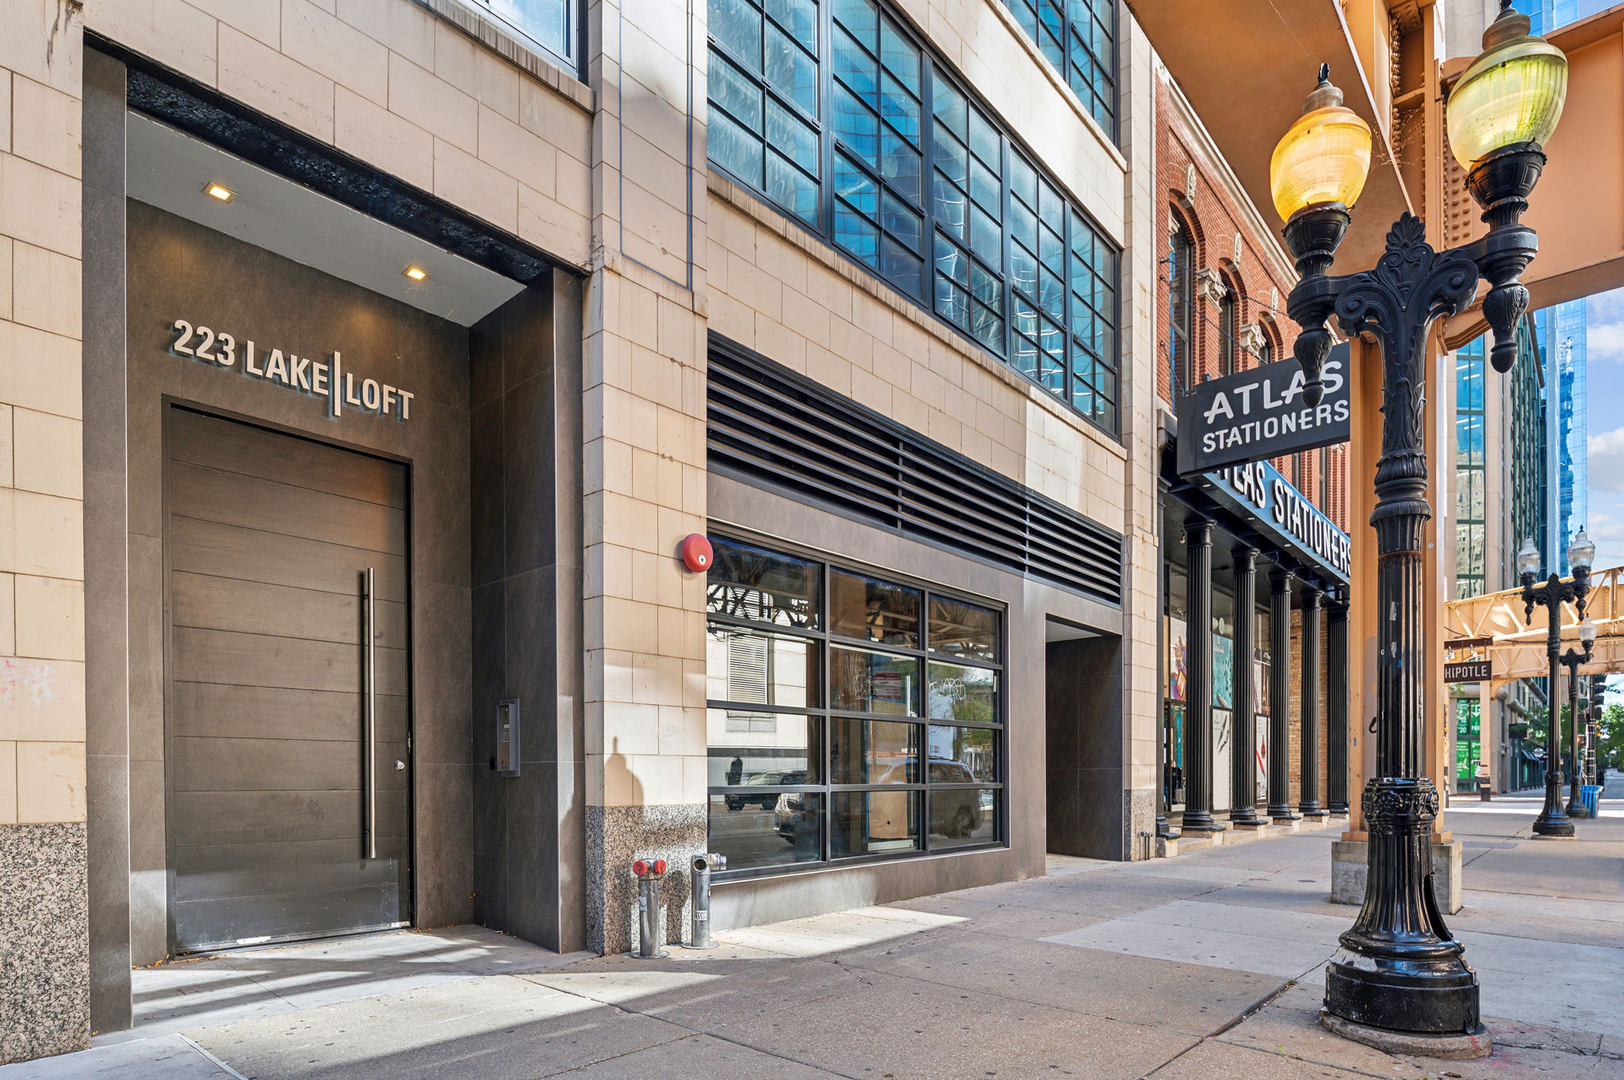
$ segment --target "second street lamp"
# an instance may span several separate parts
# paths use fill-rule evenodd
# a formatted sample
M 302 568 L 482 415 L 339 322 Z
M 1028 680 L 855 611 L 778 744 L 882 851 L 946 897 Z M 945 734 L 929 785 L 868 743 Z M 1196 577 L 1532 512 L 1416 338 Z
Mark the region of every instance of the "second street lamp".
M 1421 621 L 1425 523 L 1431 518 L 1423 419 L 1428 347 L 1434 323 L 1471 305 L 1480 276 L 1491 284 L 1482 311 L 1494 334 L 1491 360 L 1497 371 L 1509 371 L 1518 353 L 1514 331 L 1530 300 L 1519 278 L 1538 248 L 1534 231 L 1519 221 L 1545 161 L 1542 146 L 1555 128 L 1566 87 L 1566 58 L 1530 32 L 1530 21 L 1503 0 L 1500 15 L 1484 34 L 1485 52 L 1465 71 L 1446 107 L 1452 146 L 1490 230 L 1478 241 L 1439 253 L 1425 242 L 1423 223 L 1407 212 L 1392 226 L 1383 258 L 1370 270 L 1336 277 L 1328 274 L 1369 168 L 1372 139 L 1366 122 L 1344 106 L 1324 67 L 1299 119 L 1281 140 L 1271 163 L 1271 192 L 1301 279 L 1288 298 L 1288 314 L 1301 328 L 1293 351 L 1303 370 L 1305 404 L 1316 406 L 1323 396 L 1322 369 L 1331 345 L 1331 317 L 1348 337 L 1367 336 L 1379 345 L 1382 362 L 1382 433 L 1372 517 L 1377 543 L 1378 698 L 1375 771 L 1361 798 L 1369 838 L 1365 904 L 1328 965 L 1322 1020 L 1330 1030 L 1380 1047 L 1414 1046 L 1418 1037 L 1449 1056 L 1485 1056 L 1490 1041 L 1480 1021 L 1478 979 L 1443 920 L 1432 887 L 1430 839 L 1439 804 L 1436 786 L 1423 772 L 1425 649 Z
M 1578 678 L 1578 668 L 1592 659 L 1596 630 L 1594 623 L 1586 616 L 1578 627 L 1583 652 L 1577 652 L 1570 647 L 1559 658 L 1568 671 L 1569 725 L 1569 765 L 1571 772 L 1568 804 L 1565 810 L 1570 818 L 1583 818 L 1589 815 L 1581 796 L 1581 785 L 1590 782 L 1586 776 L 1581 748 L 1580 700 Z
M 1545 606 L 1547 614 L 1547 651 L 1549 663 L 1545 790 L 1543 806 L 1532 827 L 1536 836 L 1550 838 L 1575 838 L 1575 828 L 1562 801 L 1563 770 L 1561 740 L 1561 698 L 1559 694 L 1559 667 L 1566 663 L 1572 663 L 1572 671 L 1589 660 L 1595 625 L 1585 618 L 1581 634 L 1589 633 L 1584 654 L 1561 653 L 1562 604 L 1573 602 L 1580 617 L 1584 618 L 1594 546 L 1582 529 L 1569 548 L 1569 562 L 1573 569 L 1572 580 L 1564 580 L 1553 571 L 1546 582 L 1538 587 L 1534 585 L 1540 571 L 1540 556 L 1529 537 L 1516 558 L 1525 606 L 1525 617 L 1531 625 L 1534 606 Z

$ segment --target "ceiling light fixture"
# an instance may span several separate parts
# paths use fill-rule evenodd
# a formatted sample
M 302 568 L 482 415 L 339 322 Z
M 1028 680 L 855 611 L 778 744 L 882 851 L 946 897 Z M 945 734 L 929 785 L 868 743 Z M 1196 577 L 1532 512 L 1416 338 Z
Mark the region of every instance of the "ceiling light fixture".
M 222 202 L 230 202 L 234 197 L 235 193 L 230 189 L 218 183 L 209 183 L 204 189 L 206 194 Z
M 404 275 L 413 280 L 420 282 L 424 280 L 430 275 L 423 269 L 414 265 L 410 265 L 404 271 Z

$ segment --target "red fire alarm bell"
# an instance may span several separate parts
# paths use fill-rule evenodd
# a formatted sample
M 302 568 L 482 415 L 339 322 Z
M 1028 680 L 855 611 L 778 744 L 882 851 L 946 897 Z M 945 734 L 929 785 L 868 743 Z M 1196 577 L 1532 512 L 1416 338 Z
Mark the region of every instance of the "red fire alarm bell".
M 713 560 L 713 547 L 705 535 L 696 533 L 685 537 L 680 546 L 680 555 L 685 566 L 692 572 L 704 572 L 709 570 Z

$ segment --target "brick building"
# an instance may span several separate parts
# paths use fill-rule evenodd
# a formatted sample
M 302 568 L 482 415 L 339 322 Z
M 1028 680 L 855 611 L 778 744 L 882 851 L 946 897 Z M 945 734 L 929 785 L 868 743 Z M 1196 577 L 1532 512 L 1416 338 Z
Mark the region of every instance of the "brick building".
M 1189 809 L 1191 767 L 1212 771 L 1210 790 L 1194 794 L 1205 810 L 1228 811 L 1238 827 L 1255 827 L 1245 820 L 1254 803 L 1321 813 L 1327 800 L 1345 808 L 1346 791 L 1328 795 L 1327 744 L 1331 699 L 1320 683 L 1337 661 L 1323 627 L 1316 631 L 1318 663 L 1304 670 L 1304 617 L 1323 602 L 1344 619 L 1346 570 L 1300 549 L 1271 551 L 1263 521 L 1274 507 L 1233 498 L 1233 486 L 1178 475 L 1172 464 L 1178 432 L 1172 420 L 1179 400 L 1195 385 L 1289 359 L 1295 329 L 1282 307 L 1296 275 L 1276 232 L 1273 207 L 1260 210 L 1248 197 L 1168 71 L 1158 65 L 1156 76 L 1156 193 L 1164 243 L 1157 274 L 1157 396 L 1169 437 L 1163 465 L 1166 629 L 1163 759 L 1168 807 L 1177 821 Z M 1205 545 L 1233 571 L 1249 551 L 1255 603 L 1251 702 L 1236 700 L 1244 647 L 1237 639 L 1238 578 L 1214 580 L 1209 610 L 1213 621 L 1212 746 L 1192 746 L 1192 705 L 1183 685 L 1191 637 L 1191 544 Z M 1348 508 L 1346 443 L 1274 457 L 1271 474 L 1318 510 L 1346 537 Z M 1304 789 L 1304 676 L 1311 680 L 1318 721 L 1313 743 L 1314 783 Z M 1256 742 L 1251 770 L 1258 787 L 1249 801 L 1234 789 L 1242 773 L 1226 776 L 1248 730 Z M 1285 792 L 1270 789 L 1271 744 L 1283 735 Z M 1281 637 L 1272 634 L 1279 592 L 1291 615 Z M 1271 684 L 1274 661 L 1286 642 L 1289 661 L 1280 685 Z M 1271 732 L 1268 717 L 1283 709 L 1289 721 Z M 1243 716 L 1248 706 L 1257 713 L 1254 723 Z M 1207 524 L 1203 532 L 1191 532 L 1190 523 Z

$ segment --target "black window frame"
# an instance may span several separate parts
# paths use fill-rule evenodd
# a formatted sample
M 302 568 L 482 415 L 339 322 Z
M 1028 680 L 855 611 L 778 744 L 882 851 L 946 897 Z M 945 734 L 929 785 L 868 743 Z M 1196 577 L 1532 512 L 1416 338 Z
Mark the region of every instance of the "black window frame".
M 950 67 L 909 20 L 885 0 L 873 0 L 881 24 L 919 55 L 918 104 L 919 202 L 905 205 L 917 213 L 920 238 L 917 275 L 901 274 L 883 264 L 878 253 L 859 252 L 842 241 L 836 230 L 837 211 L 851 216 L 851 204 L 837 191 L 837 160 L 857 166 L 847 172 L 873 183 L 880 208 L 889 185 L 878 163 L 836 134 L 836 0 L 816 0 L 817 114 L 810 114 L 717 36 L 714 18 L 706 47 L 747 77 L 764 99 L 792 109 L 794 122 L 815 128 L 818 141 L 817 212 L 810 218 L 766 192 L 770 184 L 742 177 L 711 155 L 708 164 L 928 310 L 932 315 L 1058 400 L 1108 436 L 1120 440 L 1122 397 L 1121 333 L 1122 329 L 1121 248 Z M 967 234 L 938 211 L 935 183 L 941 143 L 936 115 L 938 84 L 959 98 L 998 137 L 997 214 L 981 204 L 998 225 L 999 266 L 991 267 Z M 1017 255 L 1013 220 L 1017 157 L 1021 168 L 1038 177 L 1039 193 L 1047 187 L 1062 208 L 1059 312 L 1033 304 L 1016 279 Z M 1041 349 L 1036 372 L 1021 370 L 1017 313 L 1025 305 L 1034 326 L 1057 331 L 1065 346 L 1058 386 L 1042 379 Z M 967 315 L 961 322 L 953 318 L 955 286 L 965 291 L 964 311 L 983 313 L 996 308 L 996 332 Z M 714 96 L 721 83 L 713 75 L 706 105 L 730 123 L 748 128 L 748 118 L 736 116 Z M 941 268 L 941 251 L 948 245 L 964 258 L 963 284 Z M 976 300 L 977 269 L 981 285 L 997 286 L 997 304 Z M 887 231 L 876 211 L 876 248 L 901 235 Z M 736 0 L 769 19 L 768 4 L 759 0 Z M 765 156 L 773 154 L 765 120 L 758 136 Z M 896 135 L 881 110 L 878 132 Z
M 819 691 L 815 706 L 797 707 L 706 699 L 706 710 L 756 710 L 821 719 L 819 783 L 791 785 L 707 785 L 707 823 L 713 800 L 728 795 L 759 796 L 800 792 L 822 797 L 820 859 L 761 867 L 730 869 L 716 873 L 716 881 L 745 880 L 966 852 L 984 852 L 1008 848 L 1009 792 L 1008 686 L 1009 616 L 1008 604 L 884 568 L 830 555 L 736 528 L 714 528 L 707 533 L 711 540 L 738 543 L 817 565 L 820 603 L 813 627 L 795 627 L 710 612 L 707 595 L 706 626 L 717 625 L 782 634 L 816 644 Z M 830 587 L 834 572 L 870 578 L 920 591 L 918 648 L 836 634 L 831 627 Z M 834 708 L 831 699 L 831 654 L 837 646 L 902 655 L 919 660 L 921 674 L 916 715 L 900 715 Z M 917 783 L 833 784 L 832 724 L 841 719 L 913 725 L 920 768 Z M 833 853 L 832 809 L 835 795 L 848 792 L 908 792 L 918 819 L 919 846 L 912 850 L 835 857 Z M 928 714 L 929 668 L 932 663 L 945 663 L 995 672 L 998 679 L 994 720 L 986 722 L 933 719 Z M 985 661 L 930 650 L 930 602 L 933 597 L 947 598 L 993 612 L 997 616 L 998 659 Z M 984 782 L 934 783 L 930 781 L 929 732 L 933 725 L 991 731 L 995 740 L 996 779 Z M 931 846 L 931 800 L 935 791 L 994 791 L 992 840 Z M 707 771 L 711 756 L 707 738 Z
M 1227 287 L 1219 305 L 1220 339 L 1220 376 L 1227 376 L 1235 373 L 1240 369 L 1238 333 L 1238 298 L 1233 287 Z
M 1167 257 L 1169 286 L 1168 347 L 1171 380 L 1175 396 L 1194 388 L 1196 368 L 1194 322 L 1195 302 L 1195 241 L 1190 226 L 1176 213 L 1169 228 Z

